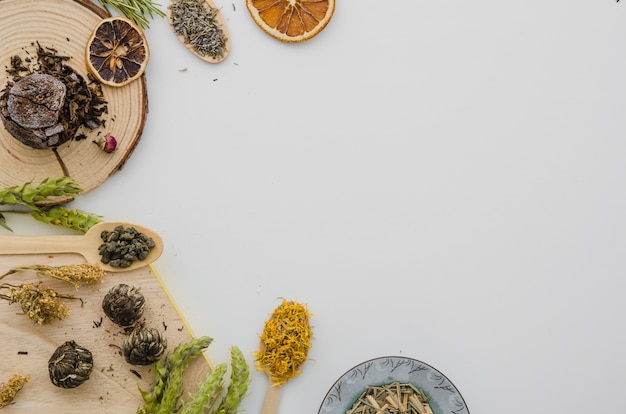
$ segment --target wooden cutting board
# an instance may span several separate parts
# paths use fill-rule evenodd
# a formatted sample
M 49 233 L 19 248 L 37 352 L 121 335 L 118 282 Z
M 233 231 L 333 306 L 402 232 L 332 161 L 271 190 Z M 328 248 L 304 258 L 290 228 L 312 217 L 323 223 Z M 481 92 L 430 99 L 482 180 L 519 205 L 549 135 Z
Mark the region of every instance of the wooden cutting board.
M 168 345 L 165 355 L 171 352 L 178 343 L 191 339 L 193 335 L 152 266 L 128 272 L 109 273 L 97 287 L 83 286 L 77 291 L 72 285 L 30 272 L 21 272 L 10 275 L 0 281 L 15 284 L 40 281 L 47 287 L 53 288 L 64 294 L 80 297 L 84 301 L 72 300 L 67 302 L 71 314 L 67 319 L 42 326 L 37 325 L 23 314 L 18 304 L 10 304 L 5 300 L 0 301 L 0 383 L 6 382 L 15 373 L 30 376 L 30 380 L 18 394 L 13 403 L 3 409 L 2 413 L 112 413 L 118 414 L 135 413 L 142 403 L 139 389 L 149 390 L 154 374 L 154 365 L 143 367 L 127 364 L 120 352 L 125 336 L 123 330 L 108 319 L 101 309 L 102 299 L 111 287 L 119 283 L 126 283 L 140 288 L 146 299 L 145 314 L 146 325 L 160 330 L 166 337 Z M 49 378 L 47 366 L 50 357 L 56 348 L 68 340 L 73 340 L 93 353 L 94 366 L 90 379 L 75 389 L 61 389 L 53 385 Z M 4 255 L 0 253 L 0 275 L 15 267 L 35 264 L 60 265 L 83 263 L 82 257 L 74 254 L 46 255 Z M 196 359 L 188 369 L 184 381 L 190 393 L 211 370 L 210 361 L 205 357 Z

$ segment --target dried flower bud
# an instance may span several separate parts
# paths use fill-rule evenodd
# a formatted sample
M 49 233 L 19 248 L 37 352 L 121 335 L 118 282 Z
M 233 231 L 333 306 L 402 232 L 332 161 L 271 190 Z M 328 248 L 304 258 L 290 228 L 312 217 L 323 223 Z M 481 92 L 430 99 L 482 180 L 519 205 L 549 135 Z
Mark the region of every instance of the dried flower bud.
M 12 403 L 18 392 L 23 388 L 24 384 L 30 380 L 30 376 L 23 376 L 19 374 L 15 373 L 9 381 L 3 384 L 0 384 L 0 408 L 3 408 L 7 406 Z
M 68 295 L 63 295 L 53 289 L 41 287 L 41 282 L 34 284 L 27 283 L 17 286 L 6 283 L 0 284 L 0 290 L 5 289 L 9 291 L 8 295 L 4 294 L 0 294 L 0 299 L 4 299 L 9 301 L 9 303 L 18 303 L 22 310 L 28 318 L 32 320 L 39 325 L 44 325 L 50 323 L 55 319 L 62 320 L 69 316 L 70 313 L 66 303 L 60 299 L 77 299 L 76 297 Z
M 115 137 L 107 133 L 106 137 L 99 137 L 96 141 L 92 141 L 96 144 L 101 148 L 104 152 L 109 153 L 113 152 L 116 149 L 117 145 L 117 141 Z
M 153 328 L 140 328 L 131 332 L 124 342 L 122 348 L 122 352 L 126 361 L 131 364 L 136 365 L 148 365 L 156 362 L 164 352 L 167 345 L 166 338 L 157 330 Z
M 143 316 L 145 299 L 139 288 L 122 283 L 113 286 L 103 298 L 102 307 L 104 312 L 111 321 L 123 327 L 129 327 L 135 324 Z
M 50 379 L 55 386 L 62 388 L 73 388 L 77 387 L 88 380 L 93 367 L 93 360 L 92 353 L 86 349 L 77 345 L 75 341 L 71 340 L 58 347 L 48 361 L 48 367 Z

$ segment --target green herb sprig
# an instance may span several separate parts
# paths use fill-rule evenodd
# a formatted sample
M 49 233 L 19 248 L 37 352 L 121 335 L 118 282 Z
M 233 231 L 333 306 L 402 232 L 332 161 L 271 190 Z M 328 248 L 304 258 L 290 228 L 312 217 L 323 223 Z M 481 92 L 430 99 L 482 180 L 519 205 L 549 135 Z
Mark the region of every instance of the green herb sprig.
M 208 337 L 198 337 L 177 346 L 171 354 L 166 357 L 163 363 L 157 363 L 153 383 L 150 391 L 140 391 L 144 401 L 144 405 L 138 409 L 137 414 L 171 414 L 180 410 L 181 414 L 236 414 L 243 398 L 247 395 L 248 386 L 250 382 L 250 369 L 241 350 L 235 346 L 231 347 L 231 370 L 230 383 L 225 395 L 221 395 L 225 384 L 225 375 L 227 371 L 227 363 L 218 364 L 204 379 L 197 387 L 186 402 L 181 401 L 183 390 L 183 375 L 192 359 L 198 356 L 213 340 Z
M 71 209 L 61 206 L 42 207 L 39 203 L 54 201 L 55 197 L 66 198 L 72 198 L 81 193 L 82 189 L 75 180 L 69 177 L 59 177 L 55 178 L 46 178 L 37 185 L 33 185 L 31 180 L 21 185 L 4 188 L 0 188 L 0 205 L 13 206 L 23 206 L 31 210 L 30 215 L 41 222 L 64 227 L 82 232 L 85 232 L 94 225 L 102 221 L 102 217 L 76 209 Z M 7 224 L 5 215 L 0 210 L 0 226 L 12 232 Z M 13 211 L 23 213 L 25 211 Z
M 72 229 L 85 233 L 94 225 L 102 221 L 102 217 L 81 210 L 68 208 L 60 206 L 54 206 L 52 207 L 38 210 L 31 213 L 31 216 L 37 220 L 42 222 Z
M 231 349 L 231 380 L 226 395 L 218 407 L 217 414 L 236 414 L 240 404 L 243 399 L 247 394 L 248 386 L 250 382 L 249 367 L 241 351 L 237 347 L 233 346 Z
M 57 178 L 46 178 L 37 185 L 33 186 L 31 181 L 27 182 L 22 185 L 0 189 L 0 204 L 7 205 L 23 205 L 34 209 L 38 208 L 37 203 L 48 200 L 53 197 L 72 197 L 82 192 L 82 190 L 76 181 L 69 177 L 59 177 Z
M 189 400 L 183 407 L 181 414 L 202 414 L 210 411 L 219 398 L 223 389 L 225 382 L 224 377 L 227 371 L 227 363 L 222 363 L 214 367 L 213 370 L 198 387 L 195 393 L 191 395 Z
M 157 363 L 155 369 L 155 374 L 151 391 L 140 391 L 144 401 L 144 406 L 137 411 L 137 414 L 155 414 L 160 412 L 160 407 L 175 407 L 178 402 L 179 395 L 173 402 L 175 392 L 167 392 L 167 390 L 173 383 L 176 388 L 179 381 L 182 381 L 182 376 L 184 371 L 188 366 L 190 362 L 212 343 L 212 338 L 205 336 L 201 336 L 180 344 L 166 357 L 163 363 Z
M 125 16 L 131 20 L 141 28 L 145 29 L 149 28 L 149 20 L 154 18 L 155 16 L 164 17 L 165 13 L 160 9 L 160 5 L 150 0 L 97 0 L 110 16 L 112 14 L 108 7 L 110 7 L 119 13 Z

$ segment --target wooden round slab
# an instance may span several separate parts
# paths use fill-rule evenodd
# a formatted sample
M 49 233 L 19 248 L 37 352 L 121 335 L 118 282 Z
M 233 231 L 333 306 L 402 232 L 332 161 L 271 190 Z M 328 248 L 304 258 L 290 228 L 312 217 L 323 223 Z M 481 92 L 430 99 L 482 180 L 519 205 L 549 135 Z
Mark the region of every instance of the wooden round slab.
M 43 48 L 54 48 L 58 55 L 71 57 L 64 63 L 87 80 L 87 70 L 85 60 L 85 48 L 87 40 L 95 27 L 108 14 L 89 0 L 0 0 L 0 37 L 2 44 L 0 51 L 0 90 L 4 90 L 11 78 L 7 73 L 14 55 L 35 60 L 37 55 L 37 42 Z M 59 146 L 57 152 L 67 168 L 68 175 L 77 181 L 85 193 L 99 186 L 110 176 L 121 168 L 139 141 L 144 127 L 148 103 L 145 74 L 139 79 L 119 88 L 102 85 L 104 97 L 108 104 L 108 114 L 103 114 L 104 126 L 91 131 L 85 127 L 78 130 L 88 136 L 80 141 L 72 140 Z M 45 149 L 34 149 L 23 144 L 9 134 L 0 121 L 0 187 L 20 185 L 31 180 L 36 186 L 43 178 L 64 176 L 63 171 L 54 151 Z M 93 141 L 107 134 L 115 136 L 119 145 L 113 153 L 105 153 Z M 62 203 L 70 200 L 57 200 Z

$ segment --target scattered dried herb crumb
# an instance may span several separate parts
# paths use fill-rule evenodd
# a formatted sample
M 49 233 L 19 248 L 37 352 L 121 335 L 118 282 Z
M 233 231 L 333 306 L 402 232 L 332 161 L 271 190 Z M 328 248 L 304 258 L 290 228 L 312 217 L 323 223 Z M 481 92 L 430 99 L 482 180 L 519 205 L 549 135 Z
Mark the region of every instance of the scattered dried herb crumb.
M 130 369 L 130 372 L 140 379 L 142 378 L 141 374 L 137 371 L 133 369 Z

